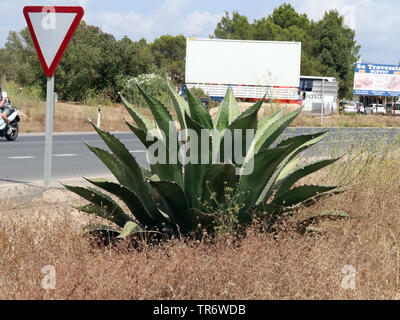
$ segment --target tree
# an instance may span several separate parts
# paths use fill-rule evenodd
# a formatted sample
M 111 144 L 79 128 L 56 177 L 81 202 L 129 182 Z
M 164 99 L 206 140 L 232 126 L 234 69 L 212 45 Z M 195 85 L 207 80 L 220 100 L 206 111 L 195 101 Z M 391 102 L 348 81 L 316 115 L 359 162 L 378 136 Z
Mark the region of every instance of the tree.
M 299 14 L 290 4 L 284 3 L 273 11 L 270 15 L 255 20 L 251 25 L 247 18 L 235 11 L 231 18 L 227 12 L 218 24 L 214 32 L 214 37 L 226 39 L 248 39 L 270 41 L 294 41 L 302 43 L 301 74 L 313 76 L 332 76 L 337 78 L 340 84 L 339 94 L 342 97 L 351 95 L 354 72 L 354 64 L 357 60 L 360 47 L 356 44 L 354 31 L 343 25 L 343 18 L 335 11 L 327 12 L 322 20 L 315 22 L 309 20 L 306 14 Z
M 241 15 L 236 11 L 234 11 L 231 19 L 228 12 L 225 12 L 225 15 L 218 24 L 214 32 L 214 37 L 220 39 L 236 39 L 249 40 L 253 39 L 254 34 L 254 30 L 252 25 L 248 21 L 247 16 Z
M 56 91 L 62 99 L 77 101 L 84 101 L 89 94 L 94 94 L 103 90 L 108 86 L 113 84 L 113 80 L 118 71 L 117 66 L 118 61 L 115 61 L 115 44 L 116 40 L 113 36 L 105 34 L 97 27 L 88 25 L 84 22 L 81 22 L 74 35 L 58 67 L 55 75 L 56 79 Z
M 149 45 L 155 58 L 156 65 L 167 72 L 170 79 L 175 82 L 182 84 L 185 78 L 185 70 L 186 48 L 186 40 L 185 36 L 181 35 L 176 36 L 168 35 L 164 35 L 159 38 L 155 39 L 153 43 Z
M 131 76 L 137 76 L 143 74 L 154 73 L 157 67 L 155 58 L 145 39 L 141 39 L 139 42 L 134 42 L 126 36 L 120 40 L 116 44 L 116 51 L 119 62 L 118 68 L 120 74 Z
M 316 26 L 318 33 L 318 40 L 319 45 L 318 50 L 322 63 L 326 69 L 324 73 L 325 76 L 333 76 L 339 79 L 340 84 L 339 93 L 340 97 L 349 97 L 353 94 L 351 92 L 354 76 L 354 64 L 358 61 L 360 47 L 356 44 L 354 31 L 344 25 L 344 19 L 335 9 L 326 13 Z
M 289 27 L 296 26 L 305 30 L 310 26 L 310 22 L 306 14 L 299 15 L 291 5 L 287 3 L 283 3 L 283 4 L 274 10 L 270 17 L 270 18 L 274 24 L 284 29 L 291 28 Z
M 24 86 L 28 85 L 29 86 L 37 84 L 37 77 L 43 74 L 39 59 L 38 58 L 28 28 L 24 28 L 20 32 L 10 31 L 5 46 L 5 54 L 4 52 L 5 59 L 2 63 L 2 68 L 8 79 L 13 80 Z
M 289 41 L 302 42 L 302 53 L 301 74 L 316 76 L 322 75 L 323 67 L 319 58 L 315 54 L 317 45 L 317 41 L 313 38 L 312 33 L 313 23 L 310 22 L 306 14 L 299 15 L 290 4 L 284 3 L 273 11 L 271 15 L 254 21 L 255 40 Z

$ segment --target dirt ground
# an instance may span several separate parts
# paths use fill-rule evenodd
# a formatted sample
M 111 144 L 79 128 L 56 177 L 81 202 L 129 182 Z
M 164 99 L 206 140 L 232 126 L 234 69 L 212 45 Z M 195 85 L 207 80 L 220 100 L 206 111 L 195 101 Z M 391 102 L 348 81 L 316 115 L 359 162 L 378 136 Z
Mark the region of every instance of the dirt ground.
M 53 126 L 53 132 L 92 132 L 93 128 L 88 121 L 89 118 L 97 125 L 97 107 L 58 102 L 55 107 Z M 39 108 L 22 107 L 19 109 L 21 113 L 20 132 L 25 133 L 38 133 L 45 132 L 45 124 L 46 118 L 45 107 L 44 105 Z M 101 128 L 108 131 L 129 131 L 123 119 L 131 120 L 129 114 L 122 105 L 114 105 L 116 106 L 104 107 L 102 108 L 101 117 Z

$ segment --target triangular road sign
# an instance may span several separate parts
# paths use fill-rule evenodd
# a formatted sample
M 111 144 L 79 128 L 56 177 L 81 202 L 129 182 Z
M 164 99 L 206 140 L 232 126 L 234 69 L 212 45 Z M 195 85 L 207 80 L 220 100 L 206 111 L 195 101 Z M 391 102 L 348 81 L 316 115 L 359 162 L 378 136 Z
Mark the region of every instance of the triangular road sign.
M 47 77 L 52 77 L 72 37 L 84 14 L 84 9 L 80 7 L 52 6 L 26 6 L 23 11 L 33 41 L 43 69 Z

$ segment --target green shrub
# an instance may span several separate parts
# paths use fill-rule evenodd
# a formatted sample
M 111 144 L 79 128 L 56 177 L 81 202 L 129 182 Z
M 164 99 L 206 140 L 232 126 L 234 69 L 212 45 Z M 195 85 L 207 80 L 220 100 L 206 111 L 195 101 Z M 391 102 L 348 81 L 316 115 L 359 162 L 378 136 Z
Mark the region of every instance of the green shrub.
M 16 83 L 13 81 L 9 81 L 2 85 L 3 86 L 2 90 L 7 92 L 8 95 L 12 101 L 18 100 L 24 98 L 22 99 L 27 99 L 31 100 L 38 101 L 43 99 L 42 95 L 42 91 L 41 88 L 32 86 L 23 87 L 22 90 L 22 94 L 20 91 L 20 86 Z
M 215 108 L 219 106 L 219 102 L 217 101 L 213 101 L 210 96 L 206 93 L 200 88 L 196 87 L 194 87 L 190 89 L 191 93 L 197 97 L 202 98 L 209 98 L 210 104 L 209 109 Z
M 121 87 L 121 93 L 132 103 L 136 106 L 143 108 L 147 108 L 147 103 L 138 89 L 138 85 L 142 87 L 149 95 L 153 96 L 157 96 L 160 101 L 165 105 L 170 105 L 170 99 L 168 91 L 167 81 L 163 76 L 153 73 L 151 74 L 143 74 L 136 77 L 123 78 L 119 80 L 119 87 Z
M 93 89 L 88 89 L 87 93 L 86 91 L 86 96 L 84 100 L 84 104 L 90 106 L 96 106 L 100 105 L 105 106 L 109 106 L 113 104 L 113 102 L 110 96 L 105 92 L 98 92 L 97 90 Z

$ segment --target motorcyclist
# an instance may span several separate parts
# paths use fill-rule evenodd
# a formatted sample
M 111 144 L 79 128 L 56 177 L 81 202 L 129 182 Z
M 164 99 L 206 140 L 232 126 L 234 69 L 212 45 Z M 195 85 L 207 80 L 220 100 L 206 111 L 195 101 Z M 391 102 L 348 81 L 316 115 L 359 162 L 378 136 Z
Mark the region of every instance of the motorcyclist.
M 0 111 L 2 119 L 3 119 L 7 126 L 6 131 L 7 129 L 7 135 L 10 135 L 12 132 L 12 128 L 9 121 L 7 117 L 11 114 L 11 110 L 7 93 L 2 91 L 0 86 L 1 97 L 0 106 Z

